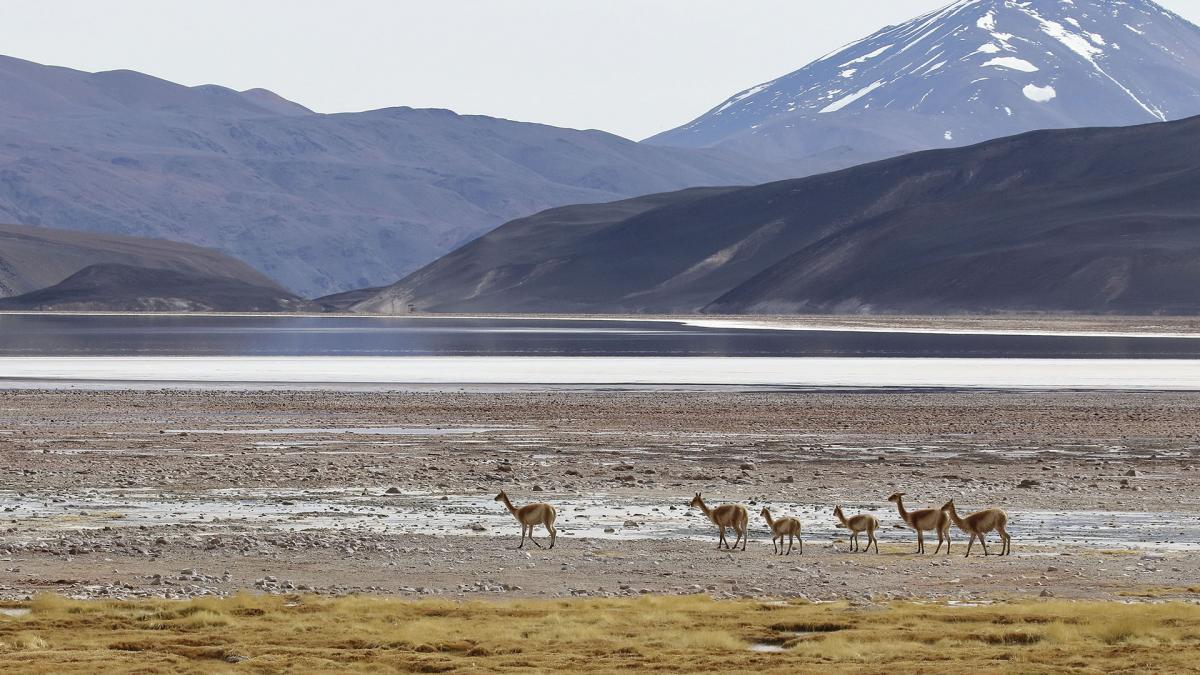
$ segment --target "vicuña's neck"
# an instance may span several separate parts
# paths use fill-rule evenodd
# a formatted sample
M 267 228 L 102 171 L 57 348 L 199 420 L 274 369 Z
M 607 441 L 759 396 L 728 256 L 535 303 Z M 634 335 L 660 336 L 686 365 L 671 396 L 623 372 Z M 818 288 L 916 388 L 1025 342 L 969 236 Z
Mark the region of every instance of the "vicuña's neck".
M 516 509 L 507 496 L 505 494 L 502 498 L 503 503 L 510 512 L 515 513 Z
M 902 518 L 907 518 L 908 513 L 903 504 L 902 498 L 897 498 L 896 503 L 898 511 Z
M 703 513 L 707 516 L 711 517 L 711 511 L 703 500 L 698 500 L 699 507 Z
M 946 510 L 952 521 L 957 525 L 961 527 L 964 523 L 963 519 L 959 516 L 954 505 L 950 505 Z
M 773 527 L 774 521 L 772 516 L 769 511 L 764 511 L 764 517 L 769 527 Z
M 835 513 L 835 514 L 841 524 L 847 527 L 849 527 L 848 521 L 844 514 L 840 511 Z

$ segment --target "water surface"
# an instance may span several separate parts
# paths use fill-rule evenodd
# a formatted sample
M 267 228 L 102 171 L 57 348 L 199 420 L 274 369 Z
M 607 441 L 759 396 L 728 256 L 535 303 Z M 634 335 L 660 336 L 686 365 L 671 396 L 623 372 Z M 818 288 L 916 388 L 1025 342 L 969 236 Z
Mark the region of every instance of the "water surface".
M 575 320 L 523 318 L 462 318 L 322 316 L 0 315 L 0 356 L 540 356 L 687 357 L 710 356 L 757 357 L 1043 358 L 1050 359 L 1200 359 L 1200 339 L 1176 337 L 1132 337 L 1061 335 L 1012 335 L 769 329 L 687 325 L 676 321 Z

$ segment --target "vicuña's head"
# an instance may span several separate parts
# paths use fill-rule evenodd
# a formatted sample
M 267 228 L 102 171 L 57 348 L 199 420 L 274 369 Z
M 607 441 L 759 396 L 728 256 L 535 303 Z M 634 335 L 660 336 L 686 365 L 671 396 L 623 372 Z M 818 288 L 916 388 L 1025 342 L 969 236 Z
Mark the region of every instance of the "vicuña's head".
M 953 499 L 951 499 L 942 506 L 940 510 L 951 510 L 955 508 L 955 505 Z
M 769 517 L 770 513 L 769 508 L 764 506 L 759 514 L 764 517 Z
M 836 505 L 833 512 L 835 516 L 835 517 L 839 517 L 843 516 L 843 511 L 840 505 Z
M 505 501 L 507 498 L 506 492 L 502 490 L 495 498 L 494 501 Z
M 892 494 L 888 499 L 888 501 L 893 502 L 899 502 L 906 493 L 902 493 L 898 492 Z
M 701 493 L 697 492 L 691 501 L 688 507 L 694 507 L 698 508 L 702 506 L 703 502 L 702 501 Z

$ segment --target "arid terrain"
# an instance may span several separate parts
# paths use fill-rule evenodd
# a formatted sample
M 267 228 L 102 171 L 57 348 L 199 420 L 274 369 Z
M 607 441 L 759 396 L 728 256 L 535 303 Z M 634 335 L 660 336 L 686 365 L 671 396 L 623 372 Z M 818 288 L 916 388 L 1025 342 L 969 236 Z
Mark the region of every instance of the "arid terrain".
M 470 597 L 596 597 L 674 594 L 876 602 L 897 599 L 984 601 L 1032 597 L 1200 600 L 1200 486 L 1200 394 L 964 392 L 543 392 L 38 391 L 0 392 L 0 509 L 0 598 L 17 601 L 48 591 L 81 598 L 178 598 L 251 592 Z M 904 491 L 909 509 L 955 501 L 963 512 L 994 505 L 1009 510 L 1013 556 L 963 558 L 967 537 L 955 529 L 952 556 L 915 555 L 916 542 L 885 498 Z M 548 500 L 558 507 L 558 547 L 517 549 L 520 526 L 492 497 L 503 487 L 517 504 Z M 745 552 L 717 552 L 715 529 L 686 504 L 697 491 L 711 503 L 741 502 L 751 511 L 750 544 Z M 849 554 L 846 531 L 833 526 L 835 504 L 880 518 L 881 554 Z M 804 526 L 804 554 L 775 558 L 759 508 L 800 516 Z

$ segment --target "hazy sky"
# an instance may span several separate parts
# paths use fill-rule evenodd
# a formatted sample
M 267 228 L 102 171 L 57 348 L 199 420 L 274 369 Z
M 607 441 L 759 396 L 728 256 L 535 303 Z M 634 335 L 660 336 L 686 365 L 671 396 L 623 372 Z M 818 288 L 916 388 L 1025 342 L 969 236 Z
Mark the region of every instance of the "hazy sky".
M 321 112 L 353 111 L 393 106 L 434 107 L 579 128 L 599 128 L 636 139 L 687 122 L 739 90 L 789 72 L 849 41 L 945 4 L 950 0 L 43 0 L 2 0 L 0 54 L 91 71 L 130 68 L 189 85 L 213 83 L 240 89 L 264 87 Z M 1200 24 L 1200 0 L 1160 0 L 1161 4 Z

